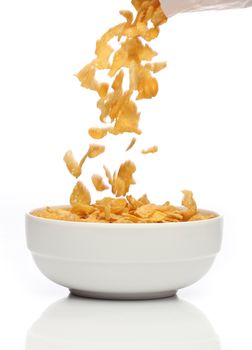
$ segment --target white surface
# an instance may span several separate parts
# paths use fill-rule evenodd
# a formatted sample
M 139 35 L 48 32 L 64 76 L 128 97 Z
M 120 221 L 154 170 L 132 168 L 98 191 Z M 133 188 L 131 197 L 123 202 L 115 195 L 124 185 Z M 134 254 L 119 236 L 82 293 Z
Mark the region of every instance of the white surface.
M 197 11 L 212 10 L 224 10 L 229 9 L 244 8 L 252 6 L 252 0 L 160 0 L 163 10 L 169 18 L 170 17 L 180 13 Z
M 251 9 L 237 11 L 198 13 L 175 17 L 163 28 L 159 41 L 154 46 L 160 53 L 160 59 L 168 59 L 168 69 L 160 74 L 160 94 L 155 100 L 146 102 L 142 107 L 143 134 L 136 150 L 157 143 L 161 149 L 158 154 L 147 157 L 139 156 L 135 193 L 141 195 L 146 190 L 153 201 L 162 202 L 168 199 L 179 203 L 181 189 L 192 188 L 200 206 L 225 213 L 224 244 L 220 256 L 207 276 L 197 284 L 180 292 L 179 296 L 201 310 L 219 335 L 223 350 L 252 349 L 251 330 L 252 293 L 251 278 L 252 255 L 251 202 L 252 195 L 251 184 L 252 173 L 251 166 L 251 126 L 252 106 L 251 102 L 252 60 L 251 36 L 252 28 L 252 14 Z M 81 157 L 80 149 L 87 146 L 86 128 L 96 122 L 98 114 L 94 107 L 95 99 L 93 94 L 83 91 L 73 76 L 92 56 L 95 40 L 111 22 L 117 23 L 116 12 L 121 8 L 128 8 L 128 1 L 91 1 L 87 12 L 84 0 L 39 2 L 10 0 L 0 3 L 1 60 L 0 71 L 0 116 L 1 120 L 0 137 L 1 160 L 0 185 L 0 255 L 1 292 L 0 305 L 1 334 L 0 339 L 1 349 L 23 349 L 27 331 L 46 308 L 58 300 L 67 296 L 66 290 L 54 284 L 42 276 L 35 266 L 25 245 L 24 230 L 24 212 L 32 208 L 66 202 L 74 182 L 65 169 L 62 159 L 65 150 L 71 148 Z M 113 155 L 119 163 L 130 138 L 118 137 L 107 155 L 87 164 L 86 175 Z M 150 334 L 161 349 L 158 333 L 154 332 Z M 93 325 L 99 334 L 103 329 L 98 320 Z M 145 324 L 141 324 L 134 329 L 144 335 Z M 112 313 L 107 315 L 108 320 L 114 317 Z
M 27 244 L 37 266 L 44 275 L 53 281 L 72 290 L 74 294 L 120 299 L 147 299 L 174 295 L 177 290 L 193 284 L 199 280 L 208 272 L 221 248 L 223 223 L 223 219 L 221 216 L 208 220 L 191 222 L 155 224 L 113 224 L 68 222 L 45 219 L 26 214 L 26 230 Z
M 26 350 L 54 349 L 57 347 L 62 350 L 67 349 L 90 349 L 143 349 L 202 350 L 221 350 L 218 337 L 210 323 L 203 314 L 192 305 L 176 298 L 159 300 L 148 302 L 123 302 L 84 300 L 70 296 L 52 304 L 33 325 L 27 334 L 26 345 Z

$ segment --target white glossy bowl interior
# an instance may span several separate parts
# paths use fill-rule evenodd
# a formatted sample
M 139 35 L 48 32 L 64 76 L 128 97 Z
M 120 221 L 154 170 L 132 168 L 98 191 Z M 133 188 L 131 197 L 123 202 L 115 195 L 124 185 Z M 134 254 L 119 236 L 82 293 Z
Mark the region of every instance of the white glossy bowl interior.
M 213 219 L 202 221 L 179 223 L 147 224 L 116 224 L 69 222 L 39 218 L 27 213 L 26 218 L 26 230 L 27 244 L 40 271 L 51 280 L 70 289 L 73 294 L 92 297 L 119 299 L 145 299 L 172 296 L 180 289 L 195 283 L 207 273 L 221 247 L 223 219 L 221 215 Z

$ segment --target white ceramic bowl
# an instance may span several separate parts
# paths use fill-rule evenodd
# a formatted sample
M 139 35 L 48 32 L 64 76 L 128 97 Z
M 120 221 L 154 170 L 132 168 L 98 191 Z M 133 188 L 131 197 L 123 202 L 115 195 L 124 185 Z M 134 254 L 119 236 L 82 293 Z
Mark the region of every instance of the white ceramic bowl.
M 115 299 L 147 299 L 174 296 L 178 290 L 194 283 L 207 273 L 221 247 L 223 220 L 222 216 L 203 221 L 179 223 L 145 224 L 114 224 L 70 222 L 39 218 L 27 213 L 26 218 L 26 230 L 27 244 L 38 267 L 43 274 L 51 280 L 70 289 L 73 294 L 82 296 Z

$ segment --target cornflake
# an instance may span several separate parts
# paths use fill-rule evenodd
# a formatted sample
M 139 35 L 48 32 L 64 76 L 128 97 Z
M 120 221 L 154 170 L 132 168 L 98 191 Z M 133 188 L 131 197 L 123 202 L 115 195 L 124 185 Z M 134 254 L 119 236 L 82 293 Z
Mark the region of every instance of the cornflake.
M 90 128 L 89 131 L 88 130 L 90 136 L 94 139 L 101 139 L 107 135 L 108 131 L 108 129 L 106 128 Z
M 146 154 L 159 152 L 158 151 L 158 147 L 156 146 L 154 146 L 146 150 L 142 150 L 142 154 Z
M 132 139 L 129 145 L 126 150 L 126 152 L 133 148 L 133 146 L 134 146 L 136 142 L 136 138 L 132 138 Z
M 93 175 L 92 178 L 93 185 L 94 185 L 97 191 L 103 191 L 109 189 L 109 188 L 103 181 L 102 177 L 98 175 Z

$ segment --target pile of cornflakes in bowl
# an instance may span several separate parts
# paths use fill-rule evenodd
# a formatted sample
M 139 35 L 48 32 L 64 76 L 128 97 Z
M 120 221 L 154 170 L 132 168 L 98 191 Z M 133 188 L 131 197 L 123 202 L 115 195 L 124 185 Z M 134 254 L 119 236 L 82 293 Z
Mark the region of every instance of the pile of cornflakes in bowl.
M 177 222 L 204 220 L 216 217 L 215 214 L 208 213 L 208 214 L 198 211 L 196 204 L 190 191 L 184 191 L 184 197 L 182 204 L 186 207 L 182 208 L 173 206 L 168 202 L 162 205 L 151 204 L 146 195 L 142 196 L 141 198 L 137 199 L 130 195 L 125 198 L 115 198 L 107 197 L 101 200 L 96 201 L 96 203 L 91 205 L 90 200 L 87 195 L 87 191 L 80 182 L 78 182 L 71 197 L 71 208 L 46 208 L 46 209 L 33 212 L 33 215 L 40 217 L 51 219 L 70 221 L 112 223 L 154 223 Z M 74 197 L 76 193 L 78 197 Z
M 136 12 L 136 16 L 130 11 L 119 11 L 124 18 L 123 22 L 111 28 L 96 42 L 95 59 L 84 67 L 77 75 L 82 87 L 95 91 L 98 95 L 97 107 L 100 111 L 100 127 L 93 127 L 88 130 L 89 136 L 95 140 L 101 140 L 109 134 L 116 135 L 125 133 L 134 134 L 131 138 L 126 152 L 133 148 L 141 132 L 139 128 L 140 115 L 136 102 L 143 99 L 151 99 L 158 94 L 158 82 L 155 75 L 167 66 L 165 62 L 153 62 L 153 58 L 158 54 L 147 44 L 157 38 L 162 24 L 166 23 L 167 19 L 161 8 L 159 0 L 131 0 Z M 183 191 L 184 197 L 182 201 L 182 207 L 176 207 L 167 202 L 161 205 L 151 203 L 146 194 L 137 199 L 129 194 L 131 186 L 135 184 L 133 176 L 136 170 L 135 164 L 129 160 L 120 165 L 119 170 L 112 172 L 104 165 L 104 177 L 99 174 L 93 174 L 91 178 L 96 191 L 101 192 L 111 190 L 112 195 L 92 203 L 90 192 L 79 179 L 86 161 L 97 157 L 105 151 L 105 146 L 98 144 L 91 144 L 82 159 L 78 162 L 71 151 L 66 152 L 64 160 L 71 175 L 78 179 L 70 198 L 71 207 L 50 208 L 34 211 L 32 215 L 49 219 L 70 221 L 112 223 L 158 223 L 206 220 L 216 217 L 216 215 L 199 211 L 191 191 Z M 108 72 L 109 82 L 98 82 L 96 76 L 97 70 L 104 70 Z M 141 151 L 143 155 L 158 152 L 158 147 L 155 145 Z M 110 44 L 113 39 L 117 39 L 120 48 L 114 49 Z M 127 82 L 127 89 L 123 88 Z

